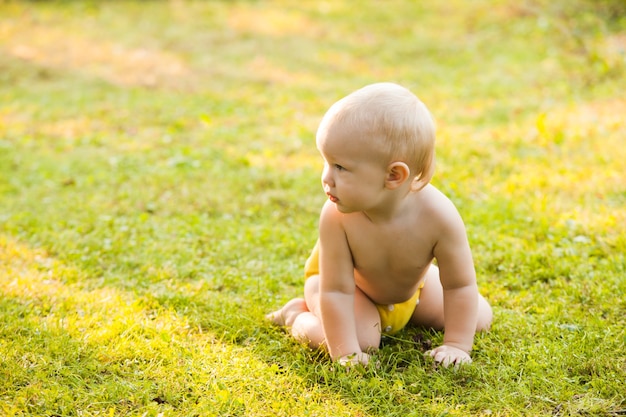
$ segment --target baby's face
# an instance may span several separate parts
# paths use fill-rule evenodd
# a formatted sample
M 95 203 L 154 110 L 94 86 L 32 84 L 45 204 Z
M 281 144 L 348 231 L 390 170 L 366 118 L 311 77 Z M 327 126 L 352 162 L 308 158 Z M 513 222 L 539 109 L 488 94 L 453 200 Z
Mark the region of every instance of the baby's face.
M 380 200 L 380 193 L 384 190 L 386 171 L 386 164 L 376 157 L 377 153 L 372 148 L 364 136 L 363 129 L 354 128 L 337 123 L 329 123 L 318 130 L 317 141 L 317 147 L 324 160 L 324 169 L 322 175 L 322 182 L 323 188 L 330 201 L 336 204 L 339 211 L 344 212 L 365 211 Z

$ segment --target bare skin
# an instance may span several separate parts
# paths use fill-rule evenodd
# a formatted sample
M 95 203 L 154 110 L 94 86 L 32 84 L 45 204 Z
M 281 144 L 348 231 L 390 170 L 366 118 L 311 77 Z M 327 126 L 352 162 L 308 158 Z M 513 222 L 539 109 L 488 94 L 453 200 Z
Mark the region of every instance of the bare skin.
M 289 327 L 293 336 L 308 343 L 312 347 L 326 347 L 332 358 L 341 362 L 368 363 L 368 351 L 379 347 L 381 336 L 380 316 L 375 304 L 395 304 L 411 299 L 421 283 L 425 284 L 410 322 L 416 325 L 445 330 L 443 344 L 429 352 L 434 359 L 445 366 L 471 361 L 470 354 L 475 332 L 489 328 L 492 318 L 491 307 L 478 292 L 473 261 L 463 222 L 453 203 L 432 185 L 421 184 L 406 162 L 399 160 L 383 161 L 380 153 L 368 137 L 368 130 L 335 120 L 332 114 L 323 121 L 318 131 L 317 145 L 325 163 L 321 182 L 328 199 L 321 212 L 319 230 L 320 274 L 306 280 L 304 299 L 294 299 L 267 317 L 276 324 Z M 436 259 L 438 268 L 431 263 Z
M 491 307 L 476 289 L 474 269 L 462 222 L 451 202 L 431 185 L 416 193 L 407 193 L 406 199 L 410 214 L 394 222 L 376 223 L 363 213 L 342 213 L 334 206 L 338 203 L 330 201 L 324 206 L 322 218 L 329 217 L 329 222 L 338 221 L 342 232 L 338 238 L 338 246 L 344 253 L 345 265 L 335 260 L 340 267 L 351 268 L 345 284 L 349 298 L 353 297 L 353 314 L 341 308 L 339 315 L 346 320 L 328 319 L 342 326 L 354 326 L 358 345 L 354 342 L 346 349 L 341 349 L 342 340 L 338 338 L 337 351 L 327 346 L 320 305 L 320 277 L 315 276 L 308 279 L 305 286 L 305 298 L 292 300 L 279 310 L 267 316 L 276 324 L 289 327 L 294 337 L 307 342 L 313 347 L 325 346 L 337 358 L 347 357 L 352 353 L 358 362 L 367 362 L 367 352 L 378 347 L 380 340 L 380 318 L 374 304 L 390 304 L 402 302 L 411 297 L 423 279 L 425 284 L 411 321 L 415 325 L 437 329 L 449 328 L 451 332 L 446 332 L 444 345 L 430 352 L 435 360 L 446 365 L 471 361 L 469 355 L 475 331 L 488 329 L 492 319 Z M 453 310 L 446 316 L 444 312 L 444 295 L 448 297 L 448 304 L 465 302 L 469 307 L 457 313 Z M 431 263 L 435 256 L 444 273 Z M 442 282 L 448 286 L 446 291 Z
M 266 318 L 279 326 L 290 328 L 293 336 L 297 339 L 309 344 L 311 348 L 326 348 L 323 332 L 318 331 L 321 327 L 321 321 L 308 309 L 306 300 L 302 298 L 294 298 L 280 309 L 268 314 Z M 410 322 L 412 325 L 439 330 L 443 330 L 443 288 L 440 282 L 438 268 L 432 264 L 425 276 L 425 285 L 421 292 L 420 301 L 415 310 Z M 489 329 L 492 318 L 491 308 L 485 299 L 479 294 L 479 313 L 475 331 L 484 331 Z M 318 290 L 319 284 L 319 276 L 312 276 L 307 282 L 305 292 L 311 301 L 311 305 L 316 305 L 315 298 L 319 296 Z M 380 342 L 379 332 L 375 332 L 369 337 L 373 337 L 373 341 L 360 343 L 362 351 L 367 352 L 376 348 Z M 438 352 L 430 351 L 429 353 L 436 361 L 442 364 L 447 357 L 446 352 Z M 371 313 L 377 323 L 372 327 L 380 328 L 378 313 Z M 299 321 L 297 327 L 293 327 L 297 318 Z M 453 363 L 448 361 L 443 365 L 447 366 Z M 356 310 L 356 315 L 363 314 Z M 370 300 L 363 300 L 364 304 Z

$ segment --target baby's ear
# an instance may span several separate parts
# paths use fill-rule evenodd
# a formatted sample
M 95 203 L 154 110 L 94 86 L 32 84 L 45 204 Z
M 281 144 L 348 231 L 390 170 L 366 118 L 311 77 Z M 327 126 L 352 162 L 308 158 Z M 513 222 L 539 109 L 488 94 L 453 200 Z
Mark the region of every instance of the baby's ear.
M 387 166 L 387 174 L 385 182 L 386 188 L 391 189 L 395 189 L 402 185 L 410 176 L 410 170 L 407 164 L 403 162 L 393 162 Z

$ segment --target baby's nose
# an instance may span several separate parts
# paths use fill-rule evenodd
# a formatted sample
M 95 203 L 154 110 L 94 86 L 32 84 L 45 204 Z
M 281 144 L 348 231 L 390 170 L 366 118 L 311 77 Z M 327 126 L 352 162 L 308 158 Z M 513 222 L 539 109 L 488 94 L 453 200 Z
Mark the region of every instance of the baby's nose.
M 322 184 L 325 188 L 327 186 L 331 187 L 332 185 L 332 175 L 330 174 L 330 170 L 327 168 L 326 167 L 323 171 L 321 178 Z

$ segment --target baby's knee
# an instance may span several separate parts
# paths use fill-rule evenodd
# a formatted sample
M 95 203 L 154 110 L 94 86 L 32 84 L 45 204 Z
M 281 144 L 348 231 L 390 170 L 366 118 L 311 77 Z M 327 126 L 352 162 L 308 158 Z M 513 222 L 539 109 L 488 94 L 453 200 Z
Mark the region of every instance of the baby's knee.
M 370 352 L 376 350 L 380 347 L 381 337 L 381 333 L 379 328 L 375 328 L 372 332 L 371 330 L 364 334 L 362 333 L 358 335 L 359 346 L 363 352 Z
M 476 331 L 480 332 L 481 331 L 487 331 L 490 329 L 493 319 L 493 312 L 491 307 L 487 301 L 481 296 L 479 300 L 479 307 L 477 324 Z
M 294 338 L 300 342 L 305 344 L 314 349 L 318 348 L 324 344 L 325 338 L 322 326 L 320 321 L 313 313 L 307 312 L 299 315 L 295 320 L 291 329 L 291 333 Z

